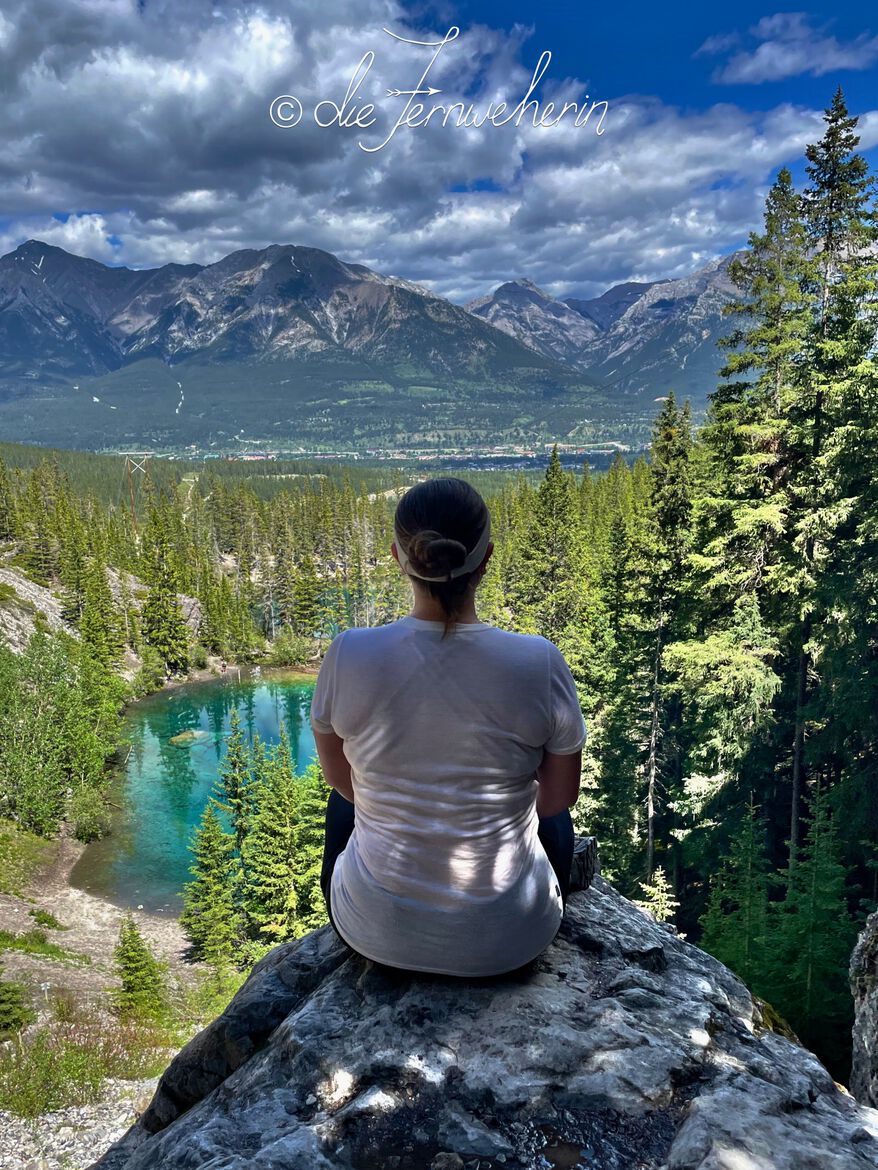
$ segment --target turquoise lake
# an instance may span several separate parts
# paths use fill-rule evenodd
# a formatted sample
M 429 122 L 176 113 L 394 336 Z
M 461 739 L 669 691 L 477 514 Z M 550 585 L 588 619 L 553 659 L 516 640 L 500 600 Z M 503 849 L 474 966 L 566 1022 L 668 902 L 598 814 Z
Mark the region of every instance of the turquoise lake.
M 180 890 L 190 878 L 189 842 L 214 785 L 225 750 L 232 709 L 237 709 L 245 734 L 257 734 L 269 745 L 278 742 L 281 725 L 286 727 L 296 772 L 302 772 L 317 757 L 309 717 L 313 683 L 303 683 L 280 671 L 265 671 L 255 676 L 234 670 L 222 679 L 187 684 L 152 695 L 132 705 L 126 715 L 125 734 L 128 746 L 122 750 L 119 780 L 111 788 L 112 833 L 88 846 L 72 872 L 71 884 L 122 905 L 175 914 L 182 909 Z M 172 745 L 171 739 L 182 732 L 194 732 L 196 736 L 183 746 Z

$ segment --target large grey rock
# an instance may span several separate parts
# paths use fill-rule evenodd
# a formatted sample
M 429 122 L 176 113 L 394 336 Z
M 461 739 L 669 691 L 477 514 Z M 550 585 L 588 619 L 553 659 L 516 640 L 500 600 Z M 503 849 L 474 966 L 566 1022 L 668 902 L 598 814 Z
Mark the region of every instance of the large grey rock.
M 851 1081 L 851 1091 L 858 1100 L 871 1106 L 878 1106 L 878 910 L 867 919 L 851 958 L 850 969 L 850 982 L 855 1008 Z
M 279 946 L 257 966 L 226 1012 L 177 1055 L 138 1124 L 96 1164 L 102 1170 L 306 1170 L 398 1168 L 523 1170 L 576 1165 L 604 1170 L 861 1170 L 878 1167 L 878 1112 L 859 1104 L 837 1084 L 813 1054 L 764 1026 L 760 1005 L 728 968 L 648 917 L 597 875 L 588 890 L 572 894 L 559 935 L 539 959 L 516 972 L 495 978 L 469 979 L 398 972 L 355 956 L 327 927 L 295 943 Z

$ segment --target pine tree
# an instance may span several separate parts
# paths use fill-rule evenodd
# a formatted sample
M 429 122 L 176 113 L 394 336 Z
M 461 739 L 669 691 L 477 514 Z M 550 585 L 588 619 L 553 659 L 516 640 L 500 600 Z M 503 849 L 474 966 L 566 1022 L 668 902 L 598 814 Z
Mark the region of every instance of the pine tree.
M 5 462 L 0 458 L 0 544 L 14 539 L 17 533 L 16 510 L 16 503 L 11 480 Z
M 122 634 L 119 618 L 107 578 L 106 569 L 96 556 L 91 556 L 85 570 L 82 612 L 79 621 L 79 629 L 85 643 L 90 646 L 98 661 L 109 667 L 118 660 L 122 649 Z
M 826 636 L 820 581 L 824 561 L 850 531 L 850 484 L 832 472 L 861 463 L 863 453 L 873 447 L 875 411 L 874 398 L 878 380 L 873 354 L 878 304 L 878 229 L 871 203 L 875 186 L 865 159 L 855 151 L 860 139 L 855 132 L 858 119 L 849 116 L 840 86 L 825 114 L 826 131 L 820 142 L 806 148 L 810 184 L 804 192 L 804 215 L 811 252 L 808 287 L 816 302 L 816 312 L 804 346 L 805 393 L 790 425 L 803 465 L 793 496 L 796 536 L 789 574 L 798 581 L 799 615 L 793 635 L 797 656 L 793 745 L 790 850 L 794 860 L 798 838 L 799 803 L 807 774 L 806 745 L 810 712 L 821 697 L 812 691 L 813 662 Z M 862 485 L 863 468 L 853 473 Z
M 169 546 L 166 535 L 160 531 L 157 539 L 151 586 L 141 614 L 141 625 L 144 641 L 159 653 L 169 674 L 180 674 L 188 671 L 190 659 L 188 630 L 183 615 L 178 595 L 177 580 L 172 564 Z
M 237 904 L 241 877 L 240 862 L 235 852 L 234 836 L 224 831 L 213 800 L 208 802 L 191 846 L 195 861 L 190 870 L 194 879 L 184 887 L 184 910 L 181 916 L 181 924 L 200 957 L 217 969 L 223 969 L 232 965 L 236 958 L 236 949 L 242 934 L 242 923 Z
M 320 620 L 320 583 L 311 554 L 306 554 L 299 562 L 293 586 L 293 623 L 295 631 L 299 634 L 308 637 L 314 637 L 318 631 Z
M 16 982 L 0 979 L 0 1041 L 8 1039 L 12 1035 L 19 1031 L 35 1019 L 35 1014 L 29 1004 L 27 997 L 27 989 L 22 985 Z
M 230 732 L 227 742 L 226 754 L 219 769 L 219 793 L 216 799 L 217 806 L 228 815 L 231 825 L 236 849 L 240 852 L 248 832 L 258 796 L 257 790 L 258 780 L 254 775 L 251 754 L 246 745 L 237 709 L 233 708 L 230 717 Z
M 729 853 L 723 858 L 717 873 L 712 876 L 707 907 L 699 921 L 704 929 L 698 944 L 728 966 L 752 989 L 757 991 L 766 986 L 766 962 L 771 945 L 768 930 L 769 865 L 766 852 L 766 824 L 759 814 L 758 806 L 750 799 L 739 831 L 733 836 Z
M 288 742 L 283 734 L 281 741 L 266 757 L 261 770 L 262 781 L 259 786 L 258 804 L 242 848 L 244 876 L 243 904 L 250 930 L 257 941 L 273 944 L 294 937 L 297 916 L 296 855 L 298 824 L 298 794 L 296 780 L 291 768 Z
M 169 1000 L 164 967 L 155 957 L 146 943 L 134 919 L 128 914 L 122 922 L 118 943 L 114 951 L 114 968 L 122 986 L 112 996 L 115 1008 L 123 1019 L 160 1021 L 167 1016 L 169 1009 Z
M 648 679 L 646 753 L 645 757 L 647 841 L 645 869 L 648 878 L 652 873 L 656 846 L 656 825 L 662 811 L 660 804 L 663 795 L 680 782 L 677 739 L 680 729 L 680 707 L 675 698 L 669 701 L 663 656 L 666 645 L 683 635 L 682 601 L 686 593 L 686 559 L 691 541 L 692 489 L 691 454 L 691 417 L 688 403 L 680 411 L 672 391 L 656 422 L 653 439 L 648 523 L 644 529 L 647 545 L 642 554 L 648 568 L 649 585 L 644 590 L 641 612 Z
M 663 868 L 659 866 L 654 872 L 652 881 L 641 883 L 641 887 L 647 897 L 641 900 L 634 899 L 634 904 L 646 912 L 650 913 L 657 921 L 662 922 L 672 919 L 679 903 L 674 897 Z
M 781 874 L 783 901 L 772 905 L 771 1001 L 789 1021 L 807 1047 L 827 1055 L 836 1065 L 842 1058 L 853 1021 L 852 1003 L 847 980 L 848 963 L 858 930 L 848 911 L 845 867 L 839 859 L 836 827 L 828 813 L 825 795 L 818 785 L 812 795 L 809 823 L 804 842 Z
M 328 919 L 320 882 L 324 847 L 326 806 L 330 790 L 326 783 L 319 764 L 309 765 L 303 776 L 297 777 L 295 847 L 296 922 L 294 928 L 295 937 L 299 937 L 326 924 Z

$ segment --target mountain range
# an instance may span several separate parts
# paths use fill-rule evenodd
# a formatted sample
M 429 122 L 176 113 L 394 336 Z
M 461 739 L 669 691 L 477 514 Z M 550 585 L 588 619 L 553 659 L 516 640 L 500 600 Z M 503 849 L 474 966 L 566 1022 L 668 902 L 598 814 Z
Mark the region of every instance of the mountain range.
M 672 388 L 702 405 L 717 376 L 716 336 L 723 331 L 722 305 L 734 295 L 725 258 L 682 280 L 619 285 L 596 299 L 558 301 L 526 279 L 503 283 L 491 294 L 462 307 L 400 277 L 383 275 L 315 248 L 283 245 L 237 251 L 210 265 L 170 264 L 147 271 L 108 266 L 31 239 L 0 259 L 0 429 L 6 438 L 99 448 L 124 443 L 228 447 L 247 441 L 325 446 L 484 444 L 544 438 L 574 441 L 636 440 L 647 432 L 655 400 Z
M 722 308 L 739 295 L 727 272 L 734 255 L 714 261 L 687 277 L 649 283 L 624 283 L 591 300 L 574 299 L 556 300 L 526 278 L 502 284 L 493 294 L 469 302 L 468 310 L 546 355 L 550 354 L 588 375 L 614 396 L 630 395 L 663 396 L 672 388 L 679 397 L 689 397 L 700 407 L 715 384 L 721 360 L 716 340 L 729 330 Z

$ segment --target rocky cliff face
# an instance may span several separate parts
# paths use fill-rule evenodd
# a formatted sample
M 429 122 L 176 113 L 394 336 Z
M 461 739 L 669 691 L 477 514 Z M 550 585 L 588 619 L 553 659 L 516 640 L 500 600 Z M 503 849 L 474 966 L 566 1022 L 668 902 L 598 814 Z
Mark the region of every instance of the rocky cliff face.
M 62 604 L 58 597 L 49 590 L 31 581 L 19 570 L 12 567 L 0 557 L 0 644 L 7 646 L 15 653 L 21 653 L 41 621 L 52 633 L 67 632 L 78 638 L 78 633 L 64 621 Z
M 601 327 L 593 320 L 562 301 L 558 301 L 527 279 L 520 279 L 502 284 L 493 294 L 472 300 L 467 306 L 468 311 L 523 342 L 545 356 L 576 364 L 586 349 L 602 332 Z
M 852 955 L 850 967 L 850 981 L 855 1007 L 855 1020 L 853 1030 L 853 1049 L 851 1083 L 851 1091 L 858 1100 L 871 1106 L 878 1106 L 878 911 L 868 918 Z
M 696 406 L 704 406 L 708 394 L 715 389 L 723 357 L 716 339 L 729 333 L 732 325 L 723 313 L 724 306 L 741 295 L 727 275 L 733 255 L 714 261 L 685 278 L 648 283 L 628 283 L 614 287 L 599 298 L 556 300 L 525 279 L 501 285 L 494 293 L 469 303 L 468 310 L 545 355 L 552 354 L 596 380 L 613 399 L 636 397 L 648 402 L 674 390 L 680 399 L 689 395 Z
M 276 949 L 257 966 L 226 1012 L 182 1051 L 164 1075 L 151 1105 L 125 1137 L 95 1165 L 102 1170 L 243 1170 L 249 1168 L 384 1170 L 535 1170 L 561 1166 L 616 1170 L 857 1170 L 878 1167 L 878 1111 L 857 1104 L 808 1050 L 765 1027 L 759 1004 L 727 967 L 659 925 L 597 876 L 589 890 L 572 894 L 557 938 L 538 960 L 514 973 L 487 979 L 466 979 L 393 971 L 353 954 L 328 927 Z

